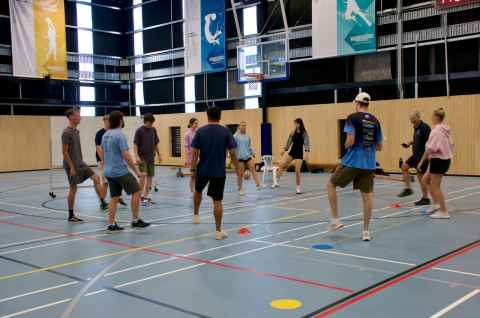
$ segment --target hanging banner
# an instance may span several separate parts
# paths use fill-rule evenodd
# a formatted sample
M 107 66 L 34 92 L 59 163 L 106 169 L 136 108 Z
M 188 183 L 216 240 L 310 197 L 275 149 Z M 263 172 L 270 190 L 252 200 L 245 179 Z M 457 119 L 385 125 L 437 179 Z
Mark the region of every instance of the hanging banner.
M 225 0 L 185 0 L 185 74 L 194 74 L 207 72 L 226 71 L 225 13 Z
M 58 79 L 66 79 L 68 76 L 67 67 L 66 36 L 65 17 L 64 0 L 9 0 L 9 4 L 12 42 L 13 72 L 14 76 L 25 77 L 44 77 L 48 75 L 53 78 Z
M 376 50 L 376 39 L 375 0 L 312 0 L 312 54 L 314 58 L 322 58 L 373 52 Z

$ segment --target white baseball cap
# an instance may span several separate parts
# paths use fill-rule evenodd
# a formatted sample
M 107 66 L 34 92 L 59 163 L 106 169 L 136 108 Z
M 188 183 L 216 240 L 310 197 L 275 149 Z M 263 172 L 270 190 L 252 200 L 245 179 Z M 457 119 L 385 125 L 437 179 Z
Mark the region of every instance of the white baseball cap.
M 368 105 L 370 103 L 371 99 L 370 95 L 367 93 L 364 92 L 360 93 L 356 96 L 354 101 L 366 104 Z

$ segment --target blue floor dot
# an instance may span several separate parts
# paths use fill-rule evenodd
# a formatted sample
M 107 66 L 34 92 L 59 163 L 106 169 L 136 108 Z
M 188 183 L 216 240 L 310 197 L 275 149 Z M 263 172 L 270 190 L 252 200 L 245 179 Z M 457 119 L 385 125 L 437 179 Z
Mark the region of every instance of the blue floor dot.
M 312 246 L 313 249 L 322 250 L 329 250 L 334 248 L 332 244 L 326 243 L 322 243 L 324 244 L 317 244 Z

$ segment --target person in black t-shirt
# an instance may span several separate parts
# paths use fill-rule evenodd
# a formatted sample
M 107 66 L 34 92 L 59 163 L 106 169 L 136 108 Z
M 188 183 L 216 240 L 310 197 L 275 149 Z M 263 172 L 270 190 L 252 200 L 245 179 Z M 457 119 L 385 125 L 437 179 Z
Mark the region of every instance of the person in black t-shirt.
M 414 204 L 418 206 L 431 204 L 428 195 L 428 190 L 421 181 L 424 174 L 428 171 L 429 161 L 425 161 L 420 167 L 419 165 L 420 161 L 425 151 L 425 146 L 428 140 L 431 130 L 429 126 L 421 120 L 420 111 L 414 111 L 410 116 L 410 121 L 414 128 L 414 134 L 412 142 L 401 144 L 405 148 L 412 146 L 412 156 L 402 165 L 403 177 L 405 184 L 405 188 L 399 195 L 399 197 L 405 197 L 413 194 L 413 190 L 411 188 L 411 180 L 409 172 L 410 167 L 417 170 L 417 176 L 422 192 L 422 198 Z
M 103 157 L 102 140 L 105 133 L 109 128 L 109 115 L 104 115 L 102 120 L 103 122 L 104 128 L 103 128 L 98 131 L 97 132 L 95 136 L 96 154 L 97 165 L 101 172 L 100 176 L 101 180 L 104 185 L 106 192 L 108 189 L 108 183 L 104 175 L 103 168 L 104 170 L 104 162 L 100 159 Z M 127 206 L 127 205 L 121 197 L 119 200 L 119 204 L 123 206 Z

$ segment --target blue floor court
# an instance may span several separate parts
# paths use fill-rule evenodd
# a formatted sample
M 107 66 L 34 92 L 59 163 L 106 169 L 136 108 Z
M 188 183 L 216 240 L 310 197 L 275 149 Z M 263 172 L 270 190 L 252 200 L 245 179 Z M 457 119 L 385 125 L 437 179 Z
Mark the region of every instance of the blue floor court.
M 450 221 L 430 219 L 413 205 L 419 194 L 400 200 L 395 196 L 402 190 L 402 183 L 382 180 L 376 182 L 375 210 L 371 228 L 372 242 L 361 242 L 362 215 L 360 194 L 349 188 L 339 191 L 339 200 L 345 229 L 334 233 L 328 232 L 329 211 L 325 188 L 329 174 L 304 174 L 303 179 L 303 195 L 294 195 L 293 174 L 286 174 L 279 189 L 257 191 L 251 181 L 247 181 L 247 196 L 241 197 L 236 193 L 234 174 L 228 176 L 225 199 L 224 229 L 228 231 L 229 239 L 215 241 L 211 202 L 205 198 L 201 214 L 202 224 L 191 224 L 192 207 L 187 178 L 175 178 L 175 171 L 168 168 L 157 168 L 159 192 L 152 194 L 157 205 L 141 209 L 143 218 L 155 224 L 146 230 L 131 230 L 129 224 L 131 217 L 129 209 L 119 209 L 119 218 L 126 227 L 125 233 L 110 235 L 105 233 L 105 213 L 100 211 L 93 188 L 88 185 L 78 191 L 77 211 L 88 222 L 74 225 L 65 223 L 66 198 L 66 180 L 62 170 L 0 174 L 0 318 L 113 317 L 119 318 L 144 317 L 186 318 L 191 317 L 239 318 L 298 317 L 441 318 L 478 318 L 480 310 L 480 185 L 479 178 L 447 176 L 444 187 L 452 217 Z M 301 307 L 288 310 L 272 308 L 271 302 L 279 299 L 296 300 Z M 332 250 L 316 250 L 311 246 L 324 243 L 333 244 Z M 246 227 L 251 234 L 241 236 L 237 231 Z M 49 197 L 50 183 L 54 185 L 55 199 Z M 390 207 L 398 201 L 400 208 Z

